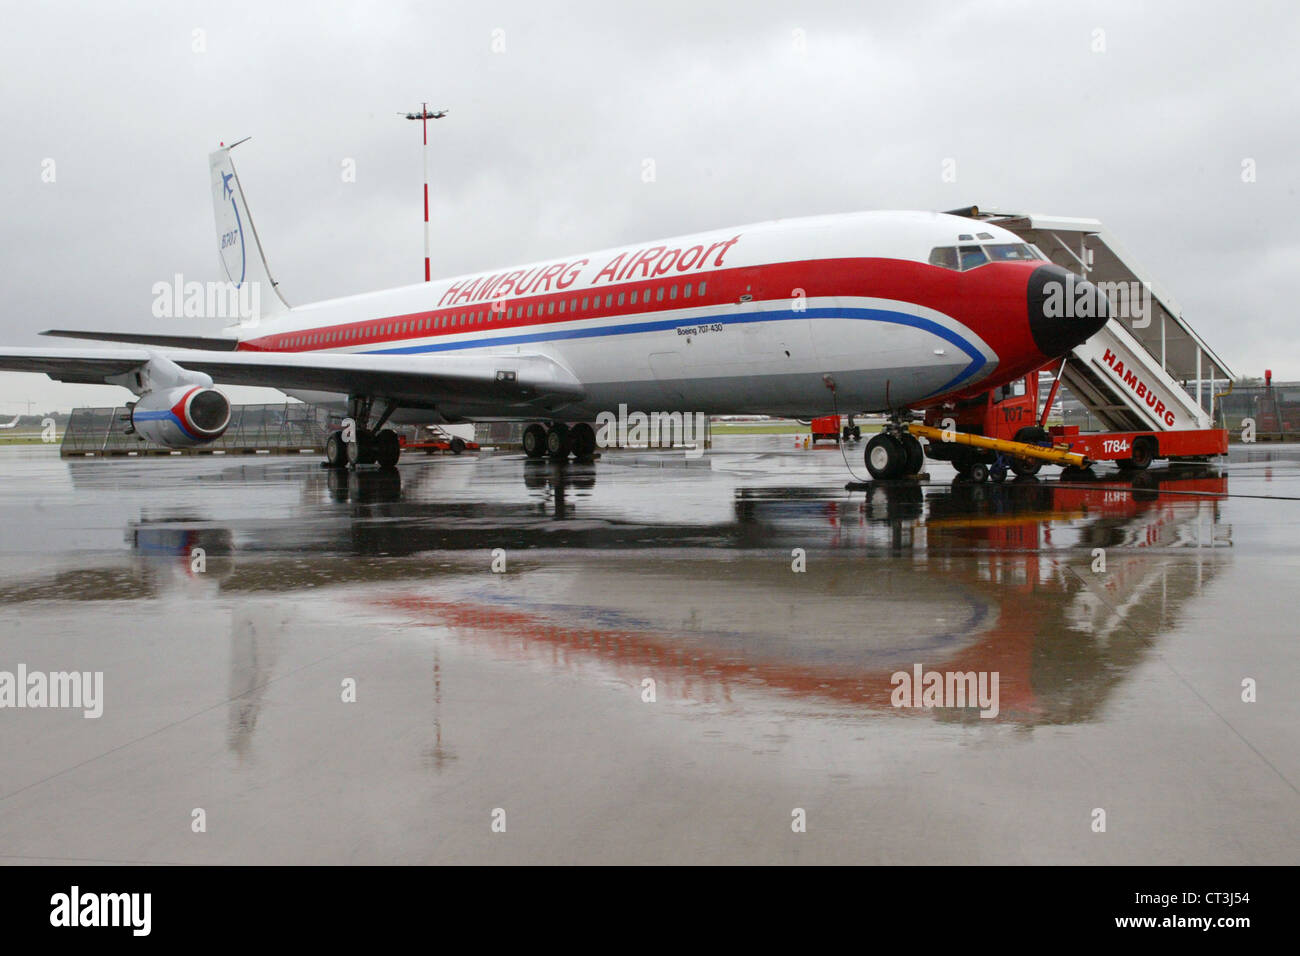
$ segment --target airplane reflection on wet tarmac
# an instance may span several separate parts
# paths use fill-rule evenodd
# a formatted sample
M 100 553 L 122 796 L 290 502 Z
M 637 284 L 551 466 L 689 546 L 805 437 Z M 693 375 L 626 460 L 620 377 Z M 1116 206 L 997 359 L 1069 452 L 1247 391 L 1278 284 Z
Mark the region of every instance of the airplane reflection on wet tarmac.
M 740 688 L 844 708 L 846 714 L 924 713 L 941 720 L 979 720 L 974 710 L 896 710 L 890 703 L 892 673 L 914 666 L 1000 674 L 1000 720 L 1025 725 L 1087 721 L 1230 558 L 1231 530 L 1220 514 L 1227 478 L 1212 468 L 1145 474 L 1141 485 L 1113 480 L 1078 485 L 1032 480 L 1000 485 L 879 483 L 852 495 L 836 487 L 736 487 L 731 520 L 653 524 L 606 510 L 577 520 L 570 505 L 598 487 L 595 467 L 531 465 L 524 470 L 525 500 L 504 503 L 475 495 L 438 501 L 417 493 L 423 472 L 297 472 L 305 502 L 325 498 L 345 508 L 314 524 L 248 517 L 227 528 L 192 511 L 143 515 L 125 530 L 136 561 L 15 582 L 0 589 L 0 602 L 47 598 L 103 600 L 106 593 L 150 598 L 178 586 L 203 588 L 225 597 L 343 586 L 348 615 L 430 629 L 430 640 L 451 639 L 494 656 L 636 686 L 653 672 L 660 696 L 727 702 Z M 232 636 L 231 747 L 241 749 L 257 724 L 257 674 L 274 658 L 278 628 L 237 616 Z M 499 547 L 511 554 L 510 574 L 489 577 L 484 554 Z M 791 553 L 805 548 L 807 572 L 792 573 Z M 1093 573 L 1096 548 L 1106 551 L 1106 573 Z M 204 573 L 193 573 L 194 548 L 205 551 Z

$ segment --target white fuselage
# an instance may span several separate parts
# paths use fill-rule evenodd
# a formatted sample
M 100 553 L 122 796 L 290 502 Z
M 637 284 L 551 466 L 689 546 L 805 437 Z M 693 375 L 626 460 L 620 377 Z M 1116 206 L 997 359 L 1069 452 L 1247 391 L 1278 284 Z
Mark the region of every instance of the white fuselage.
M 567 368 L 587 389 L 585 400 L 555 412 L 558 419 L 585 420 L 622 405 L 641 410 L 808 415 L 832 410 L 827 377 L 835 384 L 835 405 L 844 412 L 908 407 L 973 385 L 1026 357 L 1002 354 L 985 309 L 977 322 L 963 312 L 969 289 L 958 284 L 964 274 L 928 264 L 932 250 L 976 231 L 999 243 L 1020 243 L 1014 233 L 943 213 L 869 212 L 766 223 L 641 244 L 297 307 L 240 330 L 240 348 L 262 351 L 360 353 L 544 354 Z M 407 420 L 517 418 L 519 411 L 480 403 L 405 410 Z M 294 393 L 317 403 L 340 401 L 337 394 Z

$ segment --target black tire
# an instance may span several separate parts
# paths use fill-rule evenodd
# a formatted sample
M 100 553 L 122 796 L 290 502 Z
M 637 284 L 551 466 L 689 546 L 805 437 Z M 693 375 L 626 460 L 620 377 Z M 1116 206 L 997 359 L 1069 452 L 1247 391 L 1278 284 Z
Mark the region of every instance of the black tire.
M 595 431 L 589 423 L 579 423 L 571 428 L 570 435 L 573 453 L 576 458 L 586 458 L 592 456 L 596 449 L 596 436 Z
M 524 452 L 530 458 L 539 459 L 546 455 L 546 440 L 547 434 L 546 429 L 539 424 L 534 423 L 527 426 L 522 434 L 522 444 Z
M 875 480 L 889 480 L 901 477 L 906 466 L 906 453 L 903 447 L 895 438 L 885 433 L 879 433 L 869 441 L 864 452 L 864 459 L 867 469 Z
M 376 436 L 374 444 L 374 458 L 381 468 L 388 469 L 395 468 L 399 460 L 401 452 L 401 446 L 399 438 L 396 432 L 390 429 L 385 429 Z
M 1118 462 L 1120 469 L 1128 471 L 1139 471 L 1147 469 L 1152 463 L 1155 457 L 1154 442 L 1151 438 L 1136 438 L 1133 443 L 1131 457 Z
M 464 440 L 458 436 L 453 436 L 450 442 L 450 450 L 455 455 L 461 455 L 466 449 L 466 444 Z
M 375 462 L 375 436 L 365 430 L 357 430 L 354 441 L 346 443 L 347 457 L 349 465 L 354 466 L 368 464 Z
M 567 459 L 572 449 L 572 439 L 570 429 L 564 423 L 556 423 L 546 432 L 546 453 L 553 461 L 562 461 Z
M 847 425 L 842 428 L 841 437 L 841 441 L 846 443 L 850 440 L 852 433 L 852 429 Z
M 985 463 L 977 461 L 971 463 L 965 475 L 971 480 L 977 483 L 983 483 L 989 478 L 989 468 Z
M 1011 469 L 1018 477 L 1031 477 L 1038 474 L 1044 463 L 1038 459 L 1013 458 L 1008 464 Z M 1028 444 L 1037 444 L 1048 441 L 1050 437 L 1045 429 L 1035 426 L 1027 426 L 1018 430 L 1015 434 L 1013 440 L 1017 442 Z
M 852 429 L 852 436 L 855 441 L 861 440 L 861 431 L 860 427 L 855 425 Z
M 348 464 L 348 455 L 347 444 L 343 440 L 341 431 L 335 431 L 328 436 L 325 447 L 325 461 L 327 466 L 332 469 L 344 469 Z
M 906 458 L 905 475 L 915 475 L 920 474 L 924 466 L 925 456 L 924 451 L 918 439 L 908 433 L 901 439 Z

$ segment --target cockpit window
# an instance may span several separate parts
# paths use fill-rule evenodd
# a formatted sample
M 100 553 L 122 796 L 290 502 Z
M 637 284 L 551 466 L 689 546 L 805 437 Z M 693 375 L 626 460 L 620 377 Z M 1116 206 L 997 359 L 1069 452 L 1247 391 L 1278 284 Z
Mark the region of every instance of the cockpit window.
M 1030 246 L 1022 243 L 985 244 L 984 249 L 993 261 L 1013 261 L 1034 260 L 1038 258 Z
M 1022 243 L 988 243 L 983 245 L 965 244 L 958 247 L 937 247 L 931 250 L 929 257 L 929 264 L 956 271 L 965 271 L 976 268 L 989 262 L 1010 261 L 1046 261 L 1046 257 L 1034 246 Z
M 956 271 L 960 270 L 956 249 L 952 247 L 936 247 L 930 252 L 929 263 L 933 265 Z

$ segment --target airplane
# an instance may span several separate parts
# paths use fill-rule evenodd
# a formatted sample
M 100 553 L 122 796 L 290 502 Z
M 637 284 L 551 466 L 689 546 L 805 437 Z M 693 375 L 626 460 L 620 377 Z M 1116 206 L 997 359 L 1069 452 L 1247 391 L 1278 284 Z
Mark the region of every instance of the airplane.
M 1055 265 L 1008 230 L 957 215 L 922 211 L 873 211 L 772 221 L 637 244 L 291 307 L 272 276 L 227 146 L 209 154 L 220 261 L 234 288 L 260 294 L 260 309 L 214 336 L 56 329 L 42 333 L 137 348 L 0 348 L 0 369 L 42 373 L 63 382 L 115 384 L 132 390 L 131 428 L 142 437 L 176 449 L 215 441 L 230 423 L 230 402 L 213 384 L 274 387 L 298 399 L 344 411 L 352 427 L 329 435 L 325 460 L 330 467 L 396 466 L 402 448 L 389 423 L 525 422 L 523 449 L 530 458 L 587 457 L 596 450 L 598 415 L 624 411 L 812 417 L 845 411 L 883 413 L 889 420 L 864 451 L 873 478 L 888 479 L 915 473 L 925 458 L 919 442 L 905 430 L 909 411 L 1002 385 L 1061 357 L 1106 324 L 1105 299 L 1061 317 L 1048 301 L 1063 288 L 1095 295 L 1095 286 Z
M 20 422 L 22 415 L 15 416 L 11 421 L 4 423 L 0 423 L 0 430 L 6 430 L 15 428 Z

